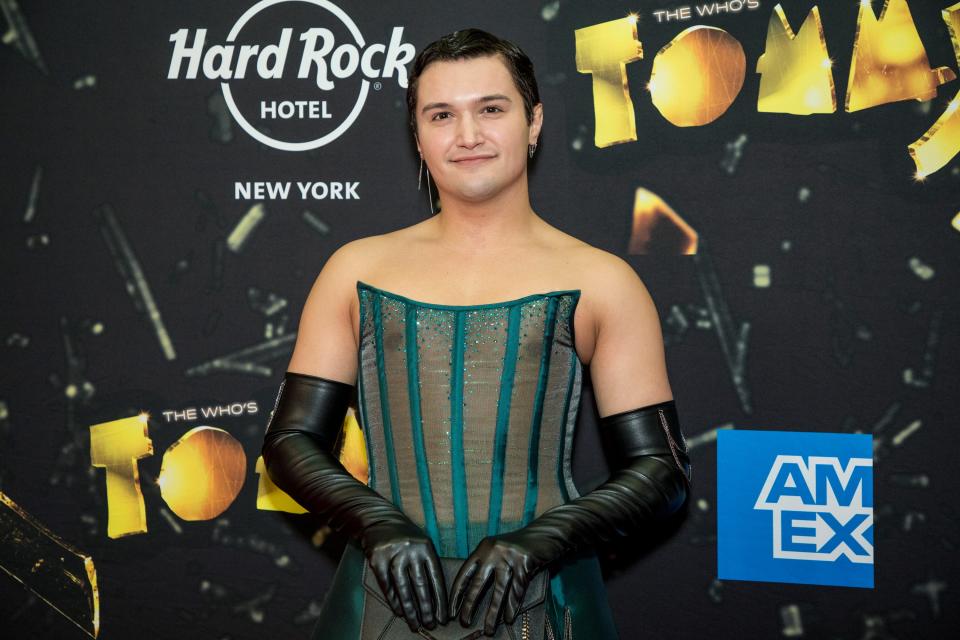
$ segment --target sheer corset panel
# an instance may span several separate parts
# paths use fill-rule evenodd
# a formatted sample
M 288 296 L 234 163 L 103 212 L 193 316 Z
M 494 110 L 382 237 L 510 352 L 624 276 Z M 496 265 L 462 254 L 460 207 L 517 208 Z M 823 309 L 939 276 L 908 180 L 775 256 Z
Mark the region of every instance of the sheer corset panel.
M 370 467 L 370 486 L 400 508 L 429 534 L 441 556 L 466 557 L 483 537 L 520 528 L 551 507 L 578 496 L 571 474 L 571 448 L 580 395 L 582 368 L 574 347 L 573 318 L 581 290 L 550 291 L 499 303 L 456 306 L 421 302 L 357 281 L 360 304 L 360 347 L 358 355 L 359 408 Z

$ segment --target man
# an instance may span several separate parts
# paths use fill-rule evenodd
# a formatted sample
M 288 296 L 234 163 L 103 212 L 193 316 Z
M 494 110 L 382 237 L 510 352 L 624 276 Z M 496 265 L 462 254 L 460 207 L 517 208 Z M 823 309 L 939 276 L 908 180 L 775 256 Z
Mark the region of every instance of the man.
M 544 118 L 531 62 L 515 45 L 476 29 L 453 32 L 422 50 L 414 64 L 407 93 L 410 123 L 422 165 L 439 195 L 440 212 L 413 226 L 347 243 L 332 254 L 314 283 L 303 309 L 296 345 L 268 430 L 263 453 L 270 478 L 297 501 L 361 544 L 365 557 L 393 611 L 411 627 L 432 629 L 458 615 L 464 627 L 471 623 L 487 588 L 495 593 L 483 616 L 485 632 L 490 636 L 501 621 L 513 623 L 531 577 L 576 551 L 639 530 L 647 521 L 673 513 L 686 501 L 690 470 L 668 380 L 659 317 L 649 293 L 633 269 L 621 258 L 593 247 L 551 226 L 530 207 L 527 163 L 535 156 Z M 358 283 L 377 283 L 373 289 L 415 305 L 459 310 L 492 307 L 491 301 L 521 301 L 538 291 L 581 293 L 571 324 L 577 361 L 589 366 L 608 459 L 613 458 L 615 472 L 609 481 L 591 493 L 553 507 L 515 530 L 487 537 L 470 552 L 451 586 L 444 583 L 434 539 L 391 501 L 347 475 L 333 453 L 346 404 L 358 378 L 358 351 L 363 343 Z

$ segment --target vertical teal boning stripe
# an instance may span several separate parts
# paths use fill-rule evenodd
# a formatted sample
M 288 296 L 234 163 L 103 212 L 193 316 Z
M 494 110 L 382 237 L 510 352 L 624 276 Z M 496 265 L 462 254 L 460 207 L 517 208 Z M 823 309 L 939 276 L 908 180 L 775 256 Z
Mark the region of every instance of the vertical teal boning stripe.
M 365 311 L 369 298 L 361 293 L 360 298 L 359 321 L 359 344 L 357 361 L 358 373 L 358 407 L 367 456 L 369 475 L 368 487 L 377 489 L 376 476 L 376 462 L 373 456 L 373 448 L 370 438 L 370 432 L 368 425 L 366 398 L 363 381 L 363 370 L 362 363 L 364 348 L 364 333 Z
M 463 447 L 463 405 L 465 330 L 465 314 L 461 312 L 454 312 L 454 332 L 451 347 L 450 429 L 451 445 L 451 465 L 455 519 L 456 523 L 456 545 L 458 557 L 465 557 L 470 553 L 468 526 L 469 515 L 465 471 L 465 457 Z
M 577 357 L 575 346 L 570 346 L 570 368 L 568 378 L 567 388 L 561 420 L 561 425 L 559 441 L 557 464 L 557 479 L 560 489 L 563 501 L 567 503 L 570 499 L 566 486 L 563 469 L 563 464 L 565 453 L 565 447 L 567 432 L 569 428 L 568 419 L 569 408 L 573 387 L 573 382 L 576 376 L 575 361 Z
M 545 393 L 555 329 L 555 322 L 558 299 L 552 296 L 548 301 L 545 323 L 539 376 L 534 405 L 535 409 L 532 419 L 528 452 L 527 485 L 523 521 L 524 527 L 533 520 L 536 509 L 538 494 L 539 443 L 543 408 L 543 397 Z
M 423 436 L 422 419 L 420 401 L 419 366 L 417 335 L 417 306 L 405 305 L 406 313 L 406 356 L 408 380 L 408 394 L 410 402 L 411 426 L 413 430 L 413 439 L 417 469 L 417 474 L 427 533 L 436 547 L 440 547 L 439 531 L 438 530 Z
M 503 369 L 501 373 L 500 390 L 498 401 L 493 465 L 491 473 L 491 482 L 488 515 L 487 535 L 496 535 L 499 531 L 503 492 L 503 483 L 507 438 L 507 432 L 515 374 L 519 337 L 520 314 L 521 304 L 509 307 L 508 322 Z
M 397 469 L 394 453 L 391 418 L 389 408 L 389 396 L 387 385 L 386 368 L 384 362 L 382 322 L 382 299 L 378 299 L 374 307 L 375 340 L 380 400 L 389 476 L 390 476 L 392 501 L 398 508 L 402 508 Z

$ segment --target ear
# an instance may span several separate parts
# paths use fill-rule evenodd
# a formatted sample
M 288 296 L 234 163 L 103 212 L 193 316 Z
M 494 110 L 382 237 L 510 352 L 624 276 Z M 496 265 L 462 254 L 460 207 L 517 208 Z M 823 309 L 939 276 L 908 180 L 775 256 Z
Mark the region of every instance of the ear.
M 536 144 L 542 127 L 543 119 L 543 107 L 542 103 L 537 103 L 533 108 L 532 120 L 530 126 L 528 144 Z
M 414 133 L 414 137 L 416 142 L 417 149 L 419 154 L 422 156 L 422 148 L 421 150 L 419 139 L 416 133 Z

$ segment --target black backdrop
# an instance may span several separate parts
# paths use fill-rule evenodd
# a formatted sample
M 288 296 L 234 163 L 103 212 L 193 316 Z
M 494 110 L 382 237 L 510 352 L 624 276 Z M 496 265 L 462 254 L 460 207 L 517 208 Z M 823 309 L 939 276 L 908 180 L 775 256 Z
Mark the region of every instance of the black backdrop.
M 919 183 L 906 147 L 928 129 L 957 91 L 957 81 L 943 85 L 935 100 L 899 102 L 849 114 L 842 111 L 857 14 L 855 2 L 819 2 L 841 108 L 837 113 L 805 117 L 757 112 L 756 58 L 762 53 L 773 3 L 724 16 L 658 25 L 652 2 L 337 2 L 370 42 L 386 43 L 395 25 L 417 49 L 445 32 L 473 25 L 517 42 L 535 62 L 545 109 L 544 137 L 530 176 L 534 208 L 553 225 L 630 261 L 652 292 L 663 322 L 670 377 L 685 432 L 692 441 L 696 486 L 685 521 L 607 551 L 603 561 L 610 601 L 623 638 L 778 637 L 798 613 L 805 638 L 941 637 L 957 625 L 957 520 L 952 488 L 957 421 L 958 232 L 950 223 L 960 208 L 960 165 L 956 160 Z M 404 91 L 392 77 L 370 92 L 356 122 L 336 141 L 309 152 L 280 151 L 253 140 L 227 114 L 216 80 L 167 79 L 174 31 L 207 28 L 208 44 L 223 43 L 232 25 L 252 3 L 16 3 L 1 0 L 10 37 L 1 49 L 3 178 L 0 184 L 0 309 L 0 490 L 97 562 L 103 638 L 307 638 L 338 559 L 340 540 L 314 547 L 312 517 L 257 510 L 254 462 L 309 285 L 331 252 L 345 241 L 413 224 L 428 214 L 405 121 Z M 712 439 L 719 428 L 873 433 L 876 445 L 876 587 L 864 589 L 716 580 L 716 450 Z M 195 423 L 167 423 L 163 410 L 256 400 L 260 413 L 213 421 L 243 443 L 251 470 L 237 501 L 216 520 L 185 523 L 169 512 L 154 485 L 164 450 Z M 707 126 L 678 128 L 661 118 L 644 89 L 656 51 L 691 23 L 723 27 L 742 43 L 748 63 L 743 92 L 723 116 Z M 576 72 L 574 30 L 639 12 L 644 58 L 627 66 L 640 140 L 603 149 L 594 147 L 591 77 Z M 149 532 L 114 540 L 107 537 L 104 471 L 90 467 L 89 425 L 137 414 L 148 410 L 155 454 L 139 461 Z M 700 235 L 697 256 L 627 255 L 633 197 L 639 186 L 661 195 Z M 236 253 L 225 242 L 255 201 L 235 200 L 235 181 L 359 181 L 359 200 L 265 200 L 262 220 Z M 11 579 L 0 579 L 3 626 L 17 637 L 81 637 L 80 631 Z M 115 220 L 142 270 L 172 347 L 166 351 L 109 251 L 110 220 Z M 576 439 L 575 478 L 583 491 L 606 479 L 588 379 Z M 938 2 L 914 0 L 909 5 L 932 66 L 958 67 Z M 279 6 L 251 25 L 251 42 L 277 42 L 277 26 L 324 14 L 311 7 Z M 210 370 L 204 363 L 286 335 L 247 371 Z M 293 80 L 234 82 L 238 103 L 267 92 L 308 94 Z M 740 389 L 721 343 L 749 323 Z M 330 104 L 341 114 L 360 85 L 358 77 L 341 80 Z M 790 0 L 782 3 L 795 31 L 813 3 Z M 754 265 L 770 265 L 771 286 L 754 285 Z M 890 440 L 917 421 L 921 425 L 897 447 Z M 274 314 L 264 309 L 281 298 L 288 304 Z M 716 302 L 730 317 L 713 316 Z

